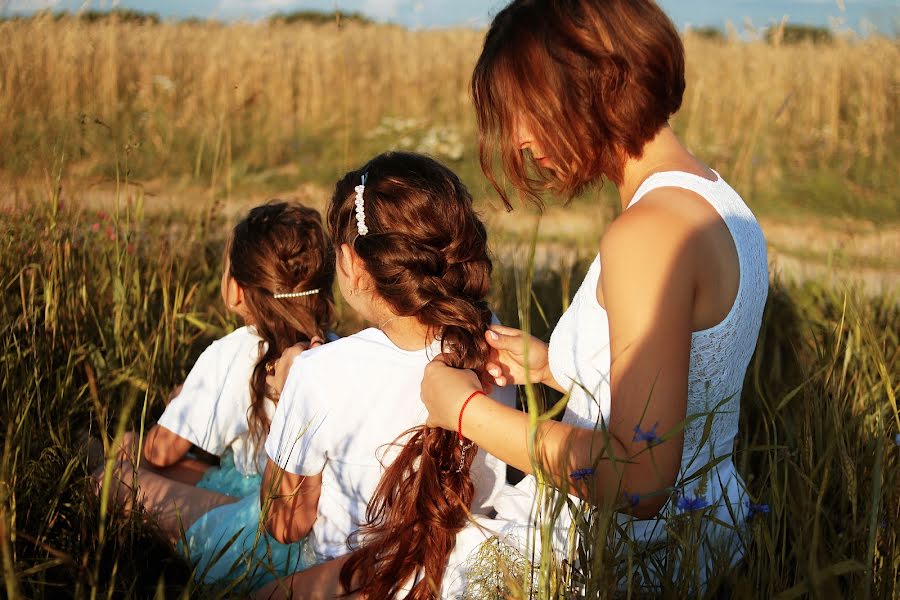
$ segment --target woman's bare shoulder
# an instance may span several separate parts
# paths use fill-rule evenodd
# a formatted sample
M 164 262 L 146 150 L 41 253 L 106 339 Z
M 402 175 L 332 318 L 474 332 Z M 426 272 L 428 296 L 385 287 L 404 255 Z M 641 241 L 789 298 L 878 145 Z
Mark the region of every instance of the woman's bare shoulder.
M 639 203 L 625 211 L 609 225 L 601 240 L 600 246 L 601 258 L 605 260 L 608 255 L 626 252 L 642 256 L 664 252 L 672 252 L 688 243 L 702 228 L 702 219 L 678 206 L 677 196 L 681 190 L 675 190 L 671 194 L 666 190 L 660 190 L 659 194 L 651 192 Z M 659 198 L 663 194 L 669 194 L 666 199 Z

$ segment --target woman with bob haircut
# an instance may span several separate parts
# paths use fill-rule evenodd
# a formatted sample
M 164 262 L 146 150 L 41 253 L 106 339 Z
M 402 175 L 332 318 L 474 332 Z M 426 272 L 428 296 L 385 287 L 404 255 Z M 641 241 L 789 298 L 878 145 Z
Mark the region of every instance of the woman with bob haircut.
M 738 433 L 741 388 L 757 340 L 768 289 L 766 243 L 758 223 L 739 195 L 715 172 L 690 153 L 667 123 L 681 106 L 685 86 L 683 45 L 676 28 L 652 0 L 515 0 L 499 13 L 492 23 L 471 82 L 479 124 L 482 167 L 508 205 L 509 201 L 494 175 L 494 160 L 499 157 L 503 174 L 520 194 L 536 200 L 546 191 L 568 198 L 608 181 L 616 186 L 623 210 L 602 236 L 597 257 L 547 344 L 511 328 L 493 327 L 485 336 L 493 351 L 484 378 L 495 384 L 542 384 L 569 395 L 563 422 L 545 421 L 539 425 L 533 454 L 528 451 L 529 416 L 487 399 L 477 373 L 454 369 L 437 359 L 426 371 L 421 393 L 429 412 L 428 425 L 458 431 L 491 454 L 529 474 L 539 467 L 551 485 L 595 506 L 617 509 L 619 523 L 632 541 L 652 545 L 668 542 L 666 522 L 683 513 L 700 515 L 702 537 L 698 550 L 702 580 L 710 574 L 707 564 L 734 565 L 743 554 L 739 531 L 749 512 L 745 486 L 732 461 L 733 443 Z M 528 520 L 534 497 L 535 478 L 527 477 L 498 509 L 501 517 Z M 642 585 L 659 586 L 662 572 L 635 575 Z M 662 560 L 659 571 L 678 572 Z
M 632 543 L 663 550 L 611 585 L 673 589 L 664 583 L 686 565 L 686 555 L 667 551 L 671 519 L 699 525 L 702 536 L 695 545 L 701 567 L 695 580 L 701 587 L 712 573 L 704 564 L 734 565 L 743 554 L 739 531 L 749 512 L 747 490 L 732 461 L 744 376 L 756 344 L 768 290 L 766 242 L 754 215 L 724 179 L 688 151 L 669 126 L 669 120 L 680 108 L 685 88 L 683 44 L 672 22 L 652 0 L 515 0 L 494 17 L 472 78 L 472 91 L 478 119 L 482 167 L 508 207 L 512 208 L 495 165 L 519 195 L 539 203 L 546 192 L 567 199 L 607 182 L 617 187 L 623 209 L 599 241 L 598 254 L 547 344 L 513 328 L 493 326 L 485 334 L 491 351 L 483 373 L 450 367 L 439 355 L 426 369 L 421 394 L 429 413 L 426 425 L 451 431 L 529 475 L 495 504 L 501 536 L 512 542 L 528 529 L 537 495 L 536 470 L 553 487 L 572 496 L 570 507 L 616 510 L 614 529 Z M 569 396 L 563 421 L 541 420 L 530 451 L 529 416 L 486 397 L 489 386 L 513 384 L 545 385 Z M 341 593 L 335 561 L 303 573 L 308 597 L 328 597 Z M 555 531 L 565 535 L 572 520 L 566 513 L 558 516 Z M 575 556 L 602 556 L 586 545 L 605 541 L 577 540 L 584 551 Z M 601 565 L 581 564 L 575 568 L 588 571 Z M 457 541 L 457 555 L 470 542 Z M 557 553 L 567 545 L 552 543 Z

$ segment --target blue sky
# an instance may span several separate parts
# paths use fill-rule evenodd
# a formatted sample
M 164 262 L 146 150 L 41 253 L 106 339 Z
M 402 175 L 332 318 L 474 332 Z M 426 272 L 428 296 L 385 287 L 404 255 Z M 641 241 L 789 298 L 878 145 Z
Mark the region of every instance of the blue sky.
M 152 12 L 168 17 L 213 17 L 227 20 L 241 18 L 256 19 L 276 12 L 303 9 L 333 10 L 336 6 L 345 11 L 359 11 L 379 20 L 387 20 L 415 27 L 432 27 L 454 25 L 485 25 L 493 13 L 505 4 L 505 0 L 117 0 L 96 0 L 92 2 L 81 0 L 0 0 L 0 12 L 19 13 L 45 8 L 76 10 L 83 5 L 101 9 L 117 6 Z M 895 0 L 658 0 L 678 25 L 712 25 L 721 27 L 728 19 L 740 25 L 748 18 L 757 26 L 764 26 L 787 15 L 790 22 L 827 25 L 832 17 L 842 18 L 845 26 L 858 30 L 865 29 L 864 22 L 869 22 L 885 33 L 900 34 L 900 4 Z

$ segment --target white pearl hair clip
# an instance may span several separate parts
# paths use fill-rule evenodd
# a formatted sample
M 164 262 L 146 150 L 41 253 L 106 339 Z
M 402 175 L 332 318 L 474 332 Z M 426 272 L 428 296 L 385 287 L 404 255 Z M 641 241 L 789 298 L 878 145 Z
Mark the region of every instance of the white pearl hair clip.
M 367 173 L 362 175 L 361 180 L 361 184 L 355 187 L 356 196 L 355 207 L 358 233 L 361 237 L 367 235 L 369 231 L 365 223 L 364 195 L 365 186 L 367 178 Z
M 313 289 L 307 291 L 288 293 L 277 293 L 273 294 L 273 299 L 281 299 L 296 298 L 305 297 L 317 294 L 320 292 L 320 289 Z

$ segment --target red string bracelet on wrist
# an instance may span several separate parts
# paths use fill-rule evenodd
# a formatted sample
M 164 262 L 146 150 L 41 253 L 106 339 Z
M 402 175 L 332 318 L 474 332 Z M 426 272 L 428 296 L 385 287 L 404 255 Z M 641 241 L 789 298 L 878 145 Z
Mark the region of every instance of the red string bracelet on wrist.
M 458 436 L 461 443 L 464 441 L 464 437 L 462 433 L 462 426 L 463 414 L 467 406 L 471 400 L 475 397 L 479 395 L 486 395 L 483 391 L 477 390 L 470 395 L 465 401 L 462 406 L 459 413 L 458 422 Z

